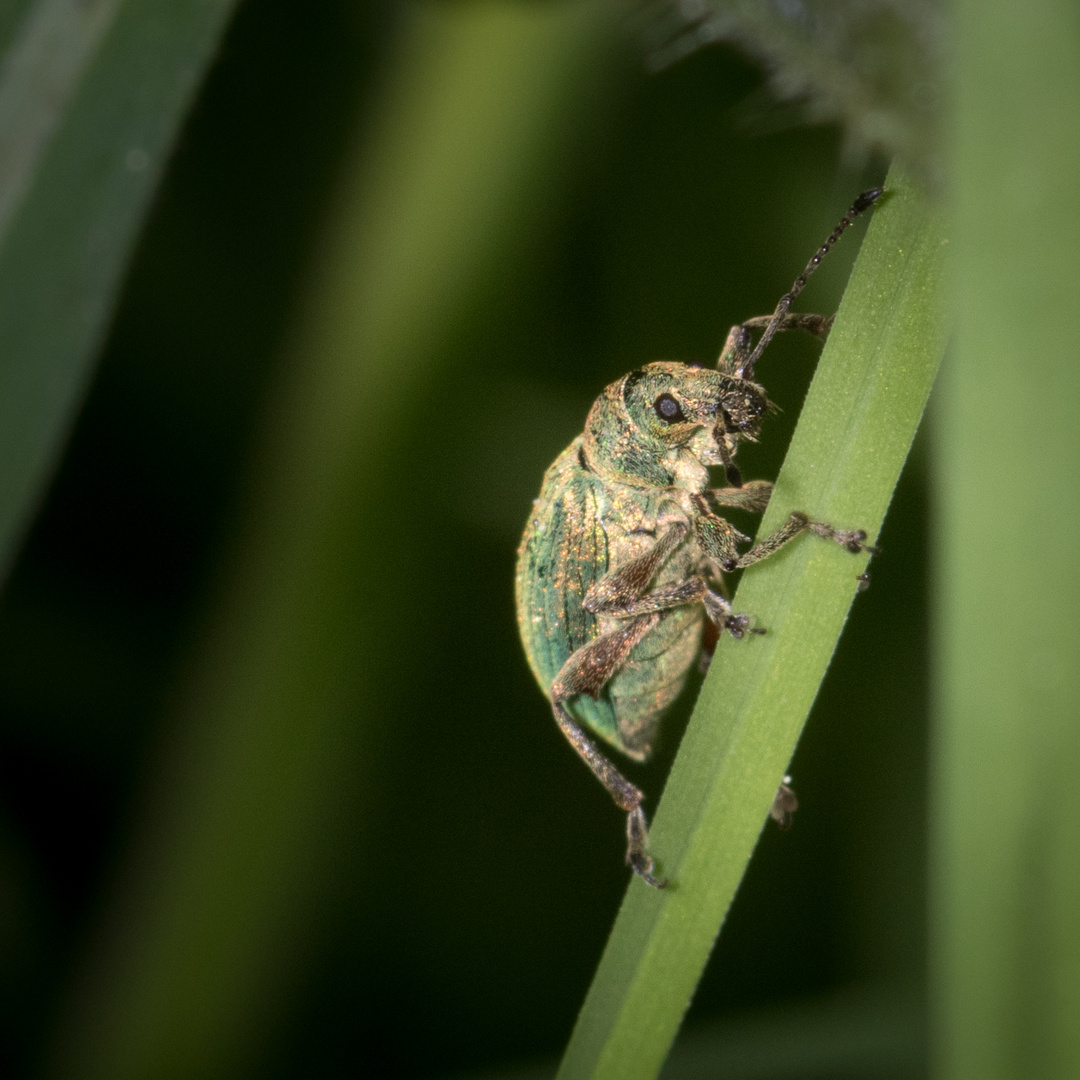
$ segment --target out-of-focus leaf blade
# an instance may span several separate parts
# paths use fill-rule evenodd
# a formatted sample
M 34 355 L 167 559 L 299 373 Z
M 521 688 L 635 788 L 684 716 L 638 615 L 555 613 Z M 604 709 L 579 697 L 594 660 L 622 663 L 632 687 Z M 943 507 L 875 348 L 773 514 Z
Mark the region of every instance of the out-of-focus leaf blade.
M 384 98 L 344 162 L 322 249 L 308 275 L 310 294 L 270 412 L 245 520 L 175 710 L 176 733 L 167 765 L 156 771 L 126 873 L 95 936 L 96 947 L 58 1043 L 56 1076 L 109 1079 L 246 1076 L 288 1038 L 280 1011 L 304 973 L 317 929 L 338 911 L 333 872 L 342 859 L 359 859 L 367 889 L 392 888 L 353 822 L 344 830 L 338 807 L 358 790 L 371 800 L 373 782 L 357 744 L 374 756 L 380 697 L 387 692 L 383 649 L 398 646 L 390 609 L 403 601 L 424 557 L 412 545 L 440 542 L 426 522 L 422 480 L 396 471 L 410 428 L 400 422 L 444 355 L 447 340 L 483 301 L 492 281 L 519 263 L 521 242 L 540 230 L 572 155 L 567 143 L 606 74 L 611 28 L 605 4 L 481 2 L 422 5 L 402 34 Z M 409 500 L 393 514 L 385 512 L 387 475 Z
M 945 19 L 937 0 L 793 0 L 787 3 L 763 3 L 759 0 L 703 0 L 678 4 L 669 0 L 645 0 L 642 13 L 645 44 L 652 66 L 665 67 L 697 49 L 721 40 L 735 43 L 760 61 L 768 73 L 771 93 L 748 102 L 744 112 L 754 125 L 773 126 L 781 114 L 776 101 L 787 102 L 799 122 L 838 122 L 843 126 L 848 151 L 858 157 L 877 150 L 898 159 L 911 171 L 936 183 L 940 178 L 938 136 L 945 43 Z
M 49 479 L 85 389 L 143 218 L 181 124 L 234 7 L 236 0 L 88 0 L 42 0 L 25 6 L 20 22 L 0 25 L 9 36 L 0 67 L 0 574 L 5 574 Z
M 1080 1076 L 1080 558 L 1080 335 L 1075 296 L 1080 240 L 1080 26 L 1076 5 L 1060 0 L 985 5 L 967 0 L 956 6 L 957 48 L 952 147 L 957 341 L 936 415 L 938 521 L 936 533 L 935 771 L 932 809 L 931 944 L 936 1076 L 944 1080 L 1013 1080 Z

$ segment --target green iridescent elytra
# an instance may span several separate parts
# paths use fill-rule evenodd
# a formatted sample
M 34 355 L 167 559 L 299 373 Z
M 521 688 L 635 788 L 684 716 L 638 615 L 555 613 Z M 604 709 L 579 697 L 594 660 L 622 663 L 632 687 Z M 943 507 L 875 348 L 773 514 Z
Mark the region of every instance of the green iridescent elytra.
M 871 550 L 862 530 L 839 530 L 795 512 L 782 528 L 740 554 L 739 547 L 750 541 L 717 512 L 725 506 L 760 512 L 766 508 L 773 485 L 763 481 L 743 483 L 734 461 L 741 440 L 756 440 L 770 404 L 763 388 L 752 380 L 755 364 L 774 333 L 798 328 L 824 338 L 832 318 L 789 314 L 789 307 L 815 267 L 846 227 L 882 193 L 875 188 L 860 197 L 770 316 L 750 320 L 731 329 L 715 370 L 668 361 L 649 364 L 610 384 L 591 407 L 584 430 L 548 469 L 519 548 L 516 581 L 518 623 L 529 664 L 550 702 L 559 728 L 627 816 L 627 861 L 646 882 L 661 888 L 666 882 L 654 876 L 640 789 L 628 782 L 586 734 L 585 728 L 634 760 L 646 760 L 663 713 L 679 694 L 700 651 L 706 627 L 740 638 L 753 629 L 746 614 L 733 614 L 723 588 L 723 574 L 761 561 L 805 530 L 840 543 L 853 552 Z M 772 816 L 785 823 L 796 804 L 790 788 L 780 787 Z M 712 487 L 709 469 L 723 468 L 728 486 Z M 763 331 L 752 348 L 752 332 Z
M 689 523 L 697 514 L 689 495 L 708 488 L 708 473 L 686 449 L 663 442 L 672 435 L 669 425 L 654 435 L 624 422 L 630 415 L 624 404 L 625 395 L 649 399 L 643 413 L 652 413 L 652 400 L 675 388 L 682 398 L 691 382 L 718 397 L 719 373 L 677 364 L 655 364 L 625 377 L 607 389 L 591 410 L 584 435 L 577 437 L 548 470 L 520 547 L 517 582 L 518 618 L 527 656 L 539 683 L 547 692 L 570 655 L 600 635 L 624 627 L 627 619 L 588 610 L 583 605 L 587 592 L 610 571 L 627 565 L 655 545 L 657 534 L 673 522 Z M 700 649 L 704 619 L 703 605 L 683 605 L 658 613 L 656 623 L 594 697 L 582 693 L 565 702 L 571 716 L 638 762 L 647 759 L 660 717 L 682 689 Z M 669 556 L 650 583 L 655 588 L 677 585 L 708 569 L 704 554 L 693 544 L 683 543 Z M 719 463 L 715 449 L 705 445 L 702 455 Z

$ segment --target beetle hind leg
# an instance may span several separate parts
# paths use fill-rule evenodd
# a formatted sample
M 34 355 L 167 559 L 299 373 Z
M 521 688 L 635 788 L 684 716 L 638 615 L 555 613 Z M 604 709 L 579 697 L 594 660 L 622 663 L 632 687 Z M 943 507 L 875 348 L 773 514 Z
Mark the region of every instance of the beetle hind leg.
M 608 792 L 617 806 L 627 812 L 627 845 L 626 861 L 645 882 L 657 888 L 664 888 L 666 881 L 653 875 L 654 861 L 648 853 L 648 828 L 641 802 L 644 796 L 640 789 L 628 781 L 586 735 L 567 710 L 563 703 L 580 692 L 596 697 L 633 648 L 657 624 L 659 613 L 655 611 L 635 617 L 627 626 L 603 635 L 577 650 L 565 662 L 551 688 L 552 707 L 559 728 L 581 758 Z
M 644 797 L 641 790 L 628 781 L 584 733 L 560 701 L 553 701 L 553 710 L 558 726 L 578 754 L 609 793 L 618 807 L 627 812 L 627 842 L 626 863 L 648 884 L 657 888 L 666 888 L 667 880 L 654 876 L 655 862 L 648 853 L 648 826 L 641 804 Z
M 785 831 L 791 827 L 793 816 L 799 805 L 797 796 L 791 786 L 792 776 L 785 776 L 776 793 L 769 815 L 777 824 L 780 829 Z
M 627 818 L 627 847 L 626 862 L 648 885 L 662 889 L 667 886 L 667 880 L 653 876 L 654 861 L 648 853 L 648 828 L 644 813 L 639 805 L 629 812 Z

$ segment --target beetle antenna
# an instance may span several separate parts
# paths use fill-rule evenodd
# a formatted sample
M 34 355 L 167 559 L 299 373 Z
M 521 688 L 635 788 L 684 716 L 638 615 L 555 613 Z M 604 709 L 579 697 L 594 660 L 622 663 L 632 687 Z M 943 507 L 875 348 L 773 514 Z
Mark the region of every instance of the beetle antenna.
M 782 323 L 795 299 L 806 285 L 809 277 L 845 231 L 859 215 L 871 207 L 883 193 L 884 188 L 877 187 L 868 190 L 859 195 L 851 207 L 823 244 L 815 253 L 791 288 L 780 300 L 769 322 L 751 355 L 739 373 L 739 377 L 751 379 L 755 365 Z

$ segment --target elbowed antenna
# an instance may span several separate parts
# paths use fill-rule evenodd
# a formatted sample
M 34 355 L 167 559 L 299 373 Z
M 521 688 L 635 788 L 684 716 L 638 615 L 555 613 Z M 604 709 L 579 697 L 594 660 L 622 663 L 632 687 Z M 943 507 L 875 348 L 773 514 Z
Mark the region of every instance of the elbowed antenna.
M 821 247 L 816 252 L 791 288 L 780 300 L 755 348 L 745 363 L 736 373 L 737 377 L 752 379 L 755 365 L 784 320 L 794 300 L 806 285 L 809 277 L 844 232 L 859 215 L 871 207 L 883 193 L 884 188 L 876 187 L 868 190 L 859 195 L 851 207 Z

